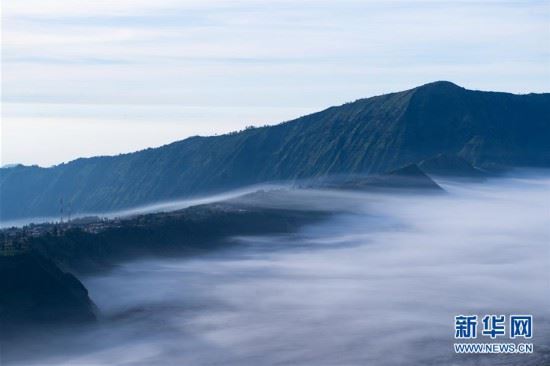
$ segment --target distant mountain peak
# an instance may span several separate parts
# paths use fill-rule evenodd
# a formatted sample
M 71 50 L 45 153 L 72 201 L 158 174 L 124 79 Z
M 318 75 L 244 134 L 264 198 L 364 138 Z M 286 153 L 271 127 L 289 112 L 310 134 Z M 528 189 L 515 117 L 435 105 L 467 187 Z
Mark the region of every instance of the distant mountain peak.
M 317 187 L 333 189 L 356 190 L 385 190 L 389 189 L 410 190 L 424 190 L 426 189 L 440 191 L 444 191 L 438 184 L 415 164 L 408 164 L 408 165 L 380 174 L 368 176 L 361 176 L 345 178 L 333 177 L 323 182 L 317 184 L 313 184 L 312 187 Z
M 415 176 L 422 177 L 426 176 L 426 175 L 423 170 L 421 170 L 417 164 L 413 163 L 399 168 L 386 173 L 387 175 L 402 176 Z
M 439 80 L 441 81 L 436 81 L 424 84 L 418 87 L 417 88 L 417 89 L 424 88 L 447 88 L 464 89 L 464 88 L 452 82 L 443 80 Z
M 486 175 L 483 171 L 474 167 L 466 160 L 458 155 L 444 153 L 440 153 L 433 157 L 424 160 L 419 163 L 419 167 L 428 174 L 439 176 L 456 176 L 472 178 L 480 178 Z
M 413 163 L 391 171 L 381 176 L 383 185 L 384 185 L 390 188 L 403 188 L 422 189 L 443 190 L 438 184 L 421 169 L 418 165 Z

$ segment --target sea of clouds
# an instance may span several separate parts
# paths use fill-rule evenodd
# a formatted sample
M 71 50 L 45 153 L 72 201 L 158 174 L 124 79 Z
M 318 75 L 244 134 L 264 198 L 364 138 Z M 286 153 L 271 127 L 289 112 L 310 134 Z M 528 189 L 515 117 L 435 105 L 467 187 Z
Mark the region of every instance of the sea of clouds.
M 515 176 L 480 182 L 439 181 L 449 193 L 438 195 L 411 194 L 389 195 L 328 191 L 295 191 L 246 199 L 248 204 L 299 209 L 336 210 L 334 216 L 290 234 L 227 238 L 242 244 L 198 257 L 143 260 L 124 264 L 109 273 L 82 279 L 102 313 L 99 325 L 52 335 L 32 352 L 22 352 L 10 361 L 14 364 L 98 365 L 282 365 L 400 365 L 541 364 L 550 360 L 550 279 L 548 272 L 550 261 L 550 177 L 540 172 L 518 172 Z M 454 355 L 454 316 L 459 314 L 533 314 L 535 354 L 530 355 Z

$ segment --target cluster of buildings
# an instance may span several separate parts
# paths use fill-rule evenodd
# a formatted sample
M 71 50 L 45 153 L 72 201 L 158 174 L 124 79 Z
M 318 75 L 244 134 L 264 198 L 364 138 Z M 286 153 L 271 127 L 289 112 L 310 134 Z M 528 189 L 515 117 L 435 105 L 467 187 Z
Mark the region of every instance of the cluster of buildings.
M 21 254 L 28 250 L 31 239 L 46 235 L 60 236 L 71 229 L 78 229 L 88 233 L 96 234 L 110 228 L 122 226 L 121 220 L 117 219 L 109 220 L 104 218 L 94 217 L 85 217 L 65 222 L 52 223 L 32 224 L 22 227 L 13 227 L 0 230 L 0 256 L 13 256 Z
M 11 229 L 6 229 L 1 231 L 0 238 L 0 256 L 5 257 L 18 255 L 23 253 L 28 250 L 28 243 L 29 237 L 22 234 L 13 228 Z

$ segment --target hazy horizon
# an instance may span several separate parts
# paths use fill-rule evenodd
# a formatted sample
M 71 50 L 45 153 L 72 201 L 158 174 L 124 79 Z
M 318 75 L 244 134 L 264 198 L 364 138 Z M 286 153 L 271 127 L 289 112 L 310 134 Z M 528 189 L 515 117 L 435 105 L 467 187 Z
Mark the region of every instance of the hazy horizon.
M 215 0 L 95 1 L 77 5 L 68 0 L 46 1 L 26 0 L 2 3 L 2 138 L 1 164 L 52 165 L 82 157 L 119 154 L 161 145 L 195 135 L 210 135 L 238 130 L 250 125 L 274 124 L 357 99 L 407 89 L 438 80 L 449 80 L 468 89 L 503 91 L 516 93 L 545 92 L 550 82 L 549 56 L 550 52 L 550 3 L 536 0 L 497 2 L 471 1 L 331 1 L 319 0 L 306 2 L 241 0 L 229 3 Z
M 150 148 L 156 148 L 187 139 L 193 137 L 206 137 L 219 136 L 241 131 L 246 128 L 251 126 L 255 127 L 272 126 L 283 123 L 290 122 L 307 114 L 315 113 L 334 106 L 332 105 L 303 114 L 283 120 L 270 123 L 258 124 L 252 124 L 243 126 L 238 129 L 216 132 L 209 134 L 200 134 L 185 136 L 178 139 L 171 140 L 164 143 L 139 147 L 133 150 L 115 152 L 101 155 L 92 153 L 89 155 L 75 157 L 68 160 L 58 162 L 47 165 L 41 165 L 37 163 L 28 163 L 26 164 L 18 162 L 2 163 L 1 167 L 9 167 L 22 164 L 28 166 L 37 165 L 41 167 L 50 167 L 70 162 L 82 158 L 87 158 L 103 156 L 113 156 L 137 152 Z M 361 99 L 366 99 L 380 95 L 403 91 L 408 89 L 398 90 L 388 91 L 384 93 L 368 96 L 345 102 L 343 104 L 349 103 Z M 533 92 L 519 93 L 513 93 L 503 90 L 487 90 L 473 89 L 465 88 L 471 90 L 475 90 L 496 92 L 509 93 L 519 95 L 533 94 Z M 440 81 L 453 82 L 448 80 L 435 80 L 426 84 L 429 84 Z M 542 92 L 534 94 L 546 94 L 550 92 Z M 464 86 L 453 83 L 463 88 Z

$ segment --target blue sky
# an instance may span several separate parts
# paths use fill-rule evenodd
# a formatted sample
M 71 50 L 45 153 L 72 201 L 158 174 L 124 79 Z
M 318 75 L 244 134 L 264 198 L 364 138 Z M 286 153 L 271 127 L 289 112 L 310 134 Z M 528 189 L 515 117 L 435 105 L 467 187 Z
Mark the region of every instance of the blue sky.
M 21 163 L 47 166 L 79 157 L 126 152 L 163 144 L 197 134 L 206 135 L 231 131 L 251 124 L 258 125 L 276 123 L 331 106 L 360 98 L 409 88 L 435 80 L 450 80 L 467 88 L 525 93 L 550 91 L 550 1 L 409 1 L 243 0 L 239 1 L 143 0 L 19 0 L 2 2 L 2 163 Z

